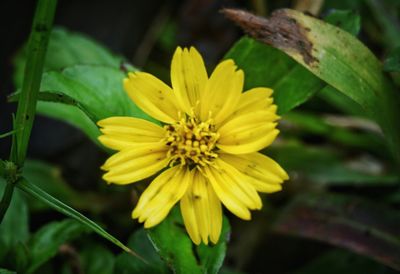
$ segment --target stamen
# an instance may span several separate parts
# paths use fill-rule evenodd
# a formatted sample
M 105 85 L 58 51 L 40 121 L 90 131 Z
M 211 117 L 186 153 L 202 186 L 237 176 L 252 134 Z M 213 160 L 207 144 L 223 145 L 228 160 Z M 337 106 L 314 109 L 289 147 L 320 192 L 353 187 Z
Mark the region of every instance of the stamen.
M 194 165 L 198 168 L 213 164 L 213 161 L 219 156 L 216 152 L 216 143 L 220 135 L 215 131 L 212 118 L 204 122 L 202 122 L 193 116 L 185 117 L 181 115 L 179 120 L 176 124 L 164 126 L 167 132 L 165 139 L 166 144 L 170 147 L 166 157 L 170 158 L 170 167 L 177 164 L 184 165 Z

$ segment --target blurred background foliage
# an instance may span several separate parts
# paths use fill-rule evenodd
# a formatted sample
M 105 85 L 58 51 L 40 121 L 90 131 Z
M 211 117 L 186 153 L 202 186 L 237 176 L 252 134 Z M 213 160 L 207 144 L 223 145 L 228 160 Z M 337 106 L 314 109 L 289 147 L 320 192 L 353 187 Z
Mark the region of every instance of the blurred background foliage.
M 17 191 L 0 230 L 0 273 L 8 273 L 5 269 L 23 273 L 170 273 L 170 267 L 177 273 L 217 272 L 227 254 L 220 273 L 287 273 L 298 274 L 361 273 L 396 273 L 400 268 L 400 190 L 399 171 L 379 127 L 360 106 L 312 74 L 282 52 L 248 38 L 241 38 L 244 33 L 220 13 L 222 7 L 243 8 L 265 17 L 278 8 L 291 8 L 306 12 L 337 26 L 354 35 L 366 45 L 384 65 L 386 77 L 392 81 L 398 93 L 400 84 L 400 2 L 395 0 L 358 0 L 278 1 L 266 0 L 238 1 L 197 0 L 175 1 L 96 1 L 60 0 L 46 60 L 37 117 L 34 127 L 24 174 L 30 181 L 66 203 L 86 214 L 144 257 L 150 264 L 122 252 L 75 221 L 71 220 Z M 119 81 L 127 71 L 138 69 L 153 73 L 169 84 L 169 68 L 171 57 L 177 45 L 186 46 L 194 45 L 202 54 L 210 70 L 222 58 L 232 57 L 246 73 L 246 87 L 269 86 L 275 89 L 275 98 L 282 116 L 280 125 L 281 133 L 277 141 L 264 151 L 289 171 L 291 180 L 285 184 L 282 192 L 263 196 L 264 208 L 253 214 L 253 221 L 245 222 L 228 215 L 231 231 L 226 218 L 221 243 L 211 249 L 201 245 L 195 251 L 181 229 L 180 213 L 174 210 L 168 220 L 147 235 L 140 225 L 130 219 L 130 213 L 147 182 L 138 183 L 128 187 L 108 186 L 102 181 L 99 167 L 110 152 L 96 145 L 98 132 L 95 122 L 112 114 L 137 116 L 148 119 L 123 93 Z M 7 96 L 16 91 L 8 101 L 16 101 L 21 84 L 26 54 L 24 44 L 30 28 L 35 2 L 1 1 L 0 6 L 1 18 L 9 17 L 6 28 L 2 29 L 0 115 L 0 133 L 11 131 L 11 115 L 16 105 L 7 103 Z M 9 139 L 2 139 L 0 143 L 0 158 L 6 158 L 9 152 Z M 160 250 L 161 260 L 152 243 Z M 0 181 L 1 192 L 5 184 Z

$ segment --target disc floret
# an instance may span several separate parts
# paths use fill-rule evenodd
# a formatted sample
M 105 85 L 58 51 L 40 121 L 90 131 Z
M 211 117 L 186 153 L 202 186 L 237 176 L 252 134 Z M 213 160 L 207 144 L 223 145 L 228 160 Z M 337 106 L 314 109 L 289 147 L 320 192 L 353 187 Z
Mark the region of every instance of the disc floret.
M 164 126 L 166 133 L 165 143 L 170 147 L 166 156 L 170 159 L 170 165 L 180 164 L 181 165 L 194 165 L 200 168 L 211 164 L 219 156 L 216 152 L 216 143 L 220 135 L 216 131 L 211 119 L 204 122 L 194 117 L 186 117 L 180 119 L 177 123 Z

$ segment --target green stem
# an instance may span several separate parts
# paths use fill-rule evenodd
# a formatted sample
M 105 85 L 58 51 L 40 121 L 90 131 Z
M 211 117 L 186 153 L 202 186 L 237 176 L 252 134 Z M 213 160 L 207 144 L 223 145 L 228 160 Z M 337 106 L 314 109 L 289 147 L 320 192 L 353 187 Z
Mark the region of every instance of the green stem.
M 53 208 L 55 210 L 63 214 L 80 222 L 90 228 L 95 232 L 101 236 L 107 239 L 116 245 L 132 255 L 137 257 L 147 263 L 145 260 L 136 253 L 113 236 L 107 232 L 100 226 L 74 209 L 65 204 L 59 200 L 50 195 L 35 185 L 26 180 L 25 178 L 21 177 L 16 183 L 17 187 L 31 196 Z
M 19 100 L 15 121 L 15 127 L 21 129 L 16 134 L 15 142 L 13 142 L 10 158 L 17 166 L 22 167 L 25 160 L 27 150 L 31 131 L 33 124 L 36 108 L 37 98 L 40 86 L 46 52 L 57 2 L 57 0 L 39 0 L 37 6 L 28 45 L 28 55 L 25 66 L 24 79 Z
M 4 191 L 2 199 L 0 203 L 0 225 L 2 221 L 8 208 L 11 201 L 12 196 L 14 189 L 14 185 L 10 183 L 7 183 Z
M 28 54 L 25 66 L 24 78 L 17 109 L 16 117 L 14 123 L 14 130 L 18 129 L 15 133 L 12 143 L 10 159 L 19 169 L 23 166 L 25 160 L 36 109 L 36 103 L 41 81 L 46 52 L 49 39 L 57 2 L 57 0 L 38 0 L 28 44 Z M 2 197 L 0 211 L 0 223 L 8 208 L 11 201 L 15 182 L 7 180 L 7 185 Z
M 13 135 L 19 130 L 15 129 L 11 131 L 3 134 L 0 134 L 0 139 L 8 137 Z

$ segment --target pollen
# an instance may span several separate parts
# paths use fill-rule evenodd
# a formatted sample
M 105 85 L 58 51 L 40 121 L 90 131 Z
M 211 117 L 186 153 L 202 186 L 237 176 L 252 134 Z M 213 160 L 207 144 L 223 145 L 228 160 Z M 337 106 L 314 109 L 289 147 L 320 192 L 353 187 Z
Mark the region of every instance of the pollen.
M 178 164 L 183 165 L 196 166 L 200 168 L 208 165 L 212 165 L 213 162 L 218 156 L 216 145 L 219 135 L 216 131 L 211 119 L 207 120 L 206 122 L 200 121 L 196 118 L 192 117 L 186 117 L 179 120 L 177 123 L 165 126 L 166 134 L 165 141 L 169 148 L 167 156 L 170 160 L 170 165 L 172 166 Z

